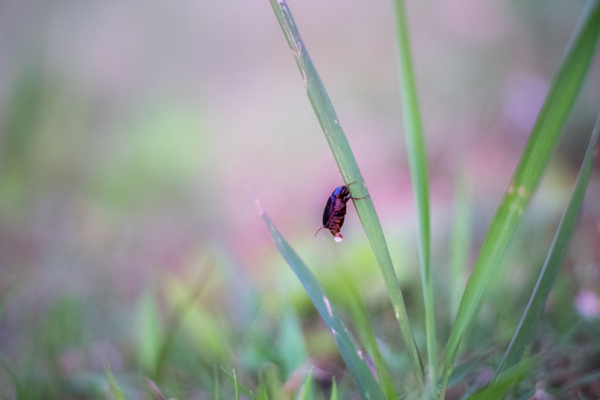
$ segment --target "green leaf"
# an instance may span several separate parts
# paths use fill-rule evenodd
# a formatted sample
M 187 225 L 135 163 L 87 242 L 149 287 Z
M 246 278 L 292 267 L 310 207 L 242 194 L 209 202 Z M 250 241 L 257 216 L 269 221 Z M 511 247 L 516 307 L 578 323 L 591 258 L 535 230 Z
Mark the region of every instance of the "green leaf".
M 454 207 L 454 218 L 451 239 L 451 279 L 449 309 L 449 320 L 452 324 L 455 318 L 460 302 L 463 293 L 466 280 L 466 269 L 468 258 L 470 243 L 470 209 L 471 209 L 469 188 L 466 182 L 464 171 L 462 169 L 457 175 L 455 184 Z
M 405 306 L 400 289 L 380 223 L 362 176 L 351 149 L 328 95 L 303 43 L 290 11 L 285 0 L 270 0 L 273 9 L 300 70 L 308 96 L 328 142 L 345 184 L 349 186 L 353 198 L 366 198 L 359 200 L 354 200 L 354 204 L 378 263 L 404 340 L 406 344 L 416 378 L 422 386 L 423 379 L 423 367 L 410 326 Z
M 437 363 L 434 307 L 433 284 L 431 273 L 431 245 L 430 222 L 430 207 L 427 162 L 423 132 L 412 62 L 406 9 L 404 0 L 395 0 L 396 27 L 399 47 L 400 85 L 400 91 L 402 103 L 402 113 L 409 166 L 417 211 L 418 223 L 418 242 L 421 277 L 425 309 L 426 332 L 429 367 L 429 378 L 430 382 L 437 382 L 436 373 Z M 437 394 L 437 384 L 431 383 L 430 389 L 433 399 Z
M 214 385 L 214 400 L 220 400 L 220 382 L 219 378 L 218 371 L 216 364 L 213 364 Z
M 124 400 L 126 399 L 123 393 L 119 387 L 111 371 L 108 363 L 104 361 L 104 372 L 109 384 L 109 398 L 115 400 Z
M 226 377 L 230 379 L 234 385 L 234 387 L 236 395 L 236 399 L 239 400 L 239 392 L 241 392 L 253 400 L 256 400 L 256 398 L 251 390 L 237 380 L 237 376 L 235 372 L 235 369 L 233 369 L 233 374 L 230 374 L 225 368 L 221 367 L 222 370 Z
M 507 392 L 515 385 L 523 379 L 528 372 L 530 372 L 532 366 L 530 362 L 524 362 L 508 370 L 500 376 L 498 380 L 494 381 L 487 386 L 468 397 L 468 400 L 499 400 L 505 398 Z
M 262 372 L 260 372 L 259 381 L 259 387 L 258 389 L 257 400 L 269 400 L 268 394 L 267 387 L 263 378 Z
M 600 113 L 598 118 L 589 143 L 571 198 L 558 227 L 555 237 L 529 302 L 508 348 L 496 372 L 497 377 L 505 370 L 519 362 L 529 342 L 535 324 L 542 312 L 547 299 L 564 258 L 576 224 L 591 174 L 594 156 L 594 152 L 600 136 Z
M 286 373 L 286 378 L 290 377 L 298 367 L 308 359 L 308 353 L 302 330 L 301 323 L 295 310 L 292 306 L 288 305 L 284 308 L 280 326 L 280 335 L 281 339 L 278 347 L 282 357 Z
M 150 283 L 146 288 L 140 300 L 139 325 L 138 354 L 138 360 L 141 367 L 148 375 L 153 376 L 155 372 L 159 355 L 159 350 L 162 340 L 162 334 L 160 320 L 158 313 L 155 297 L 154 283 Z
M 336 400 L 338 399 L 337 392 L 337 386 L 335 376 L 334 376 L 332 380 L 332 383 L 330 400 Z
M 363 399 L 384 399 L 383 394 L 373 374 L 367 365 L 362 351 L 359 347 L 337 311 L 315 276 L 281 235 L 266 213 L 260 209 L 261 214 L 274 241 L 279 250 L 300 281 L 321 316 L 329 328 L 340 352 L 351 374 L 360 394 Z
M 311 369 L 306 378 L 305 382 L 301 388 L 297 398 L 297 400 L 308 400 L 313 398 L 312 394 L 312 381 L 313 383 L 312 374 L 312 369 Z
M 576 33 L 560 69 L 556 75 L 509 186 L 489 228 L 478 258 L 467 284 L 447 346 L 440 399 L 444 398 L 447 380 L 450 374 L 464 333 L 480 303 L 489 282 L 500 264 L 502 256 L 520 221 L 522 213 L 538 184 L 550 156 L 556 144 L 567 117 L 578 94 L 594 54 L 600 30 L 600 0 L 594 0 L 586 11 L 583 21 Z
M 234 368 L 233 370 L 233 379 L 234 383 L 235 393 L 236 400 L 240 400 L 239 394 L 238 391 L 238 385 L 236 373 Z

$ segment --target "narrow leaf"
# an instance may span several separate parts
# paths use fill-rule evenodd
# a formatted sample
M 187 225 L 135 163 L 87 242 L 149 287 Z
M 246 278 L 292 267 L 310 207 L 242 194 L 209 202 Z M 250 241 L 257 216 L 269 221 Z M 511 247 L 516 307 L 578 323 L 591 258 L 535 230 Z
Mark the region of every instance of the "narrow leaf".
M 346 185 L 352 184 L 349 188 L 354 198 L 366 198 L 354 201 L 356 209 L 381 271 L 401 332 L 404 341 L 416 376 L 421 385 L 423 381 L 423 368 L 413 335 L 410 326 L 406 309 L 381 226 L 362 176 L 343 130 L 340 124 L 332 104 L 321 80 L 310 58 L 285 0 L 270 0 L 273 9 L 300 70 L 308 96 L 328 142 L 342 177 Z
M 600 0 L 594 0 L 590 5 L 558 72 L 544 103 L 510 184 L 489 228 L 478 258 L 467 284 L 449 340 L 447 348 L 440 399 L 444 398 L 446 384 L 454 363 L 462 337 L 480 303 L 489 282 L 499 265 L 503 254 L 521 218 L 522 213 L 538 184 L 550 156 L 556 144 L 567 117 L 578 94 L 594 54 L 600 30 Z
M 436 348 L 433 285 L 431 273 L 431 249 L 429 188 L 427 162 L 423 132 L 411 55 L 407 16 L 404 0 L 395 0 L 396 27 L 399 47 L 400 89 L 404 129 L 410 172 L 418 218 L 418 242 L 421 277 L 425 309 L 426 332 L 429 367 L 430 388 L 432 397 L 437 396 L 436 375 L 437 361 Z
M 363 352 L 358 346 L 352 335 L 342 320 L 337 310 L 331 302 L 315 276 L 281 235 L 266 213 L 261 210 L 261 214 L 273 239 L 281 254 L 297 276 L 319 313 L 329 328 L 340 352 L 354 380 L 362 399 L 384 399 L 383 394 L 364 358 Z
M 124 400 L 126 399 L 123 393 L 119 387 L 111 371 L 109 364 L 105 360 L 104 365 L 104 372 L 109 384 L 109 399 L 116 400 Z
M 519 362 L 531 337 L 534 326 L 542 311 L 564 258 L 575 227 L 578 215 L 581 208 L 589 180 L 591 175 L 594 153 L 600 134 L 600 114 L 599 114 L 570 200 L 561 220 L 551 247 L 527 307 L 508 348 L 496 372 L 496 378 L 505 370 Z
M 256 398 L 251 390 L 237 380 L 237 376 L 235 372 L 235 369 L 233 369 L 233 374 L 230 374 L 225 368 L 221 367 L 223 372 L 227 378 L 229 378 L 234 385 L 236 395 L 236 399 L 239 400 L 239 392 L 241 392 L 247 396 L 252 400 L 256 400 Z

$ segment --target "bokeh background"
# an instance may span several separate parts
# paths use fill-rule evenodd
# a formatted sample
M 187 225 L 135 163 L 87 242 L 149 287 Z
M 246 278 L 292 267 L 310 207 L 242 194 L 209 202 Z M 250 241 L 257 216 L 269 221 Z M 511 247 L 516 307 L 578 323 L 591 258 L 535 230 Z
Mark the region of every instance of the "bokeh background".
M 6 302 L 0 328 L 0 352 L 5 368 L 0 377 L 5 396 L 11 397 L 16 387 L 9 371 L 46 393 L 61 393 L 61 382 L 86 373 L 101 375 L 104 359 L 117 374 L 144 370 L 144 351 L 145 308 L 156 306 L 156 315 L 165 317 L 182 288 L 203 287 L 196 308 L 203 327 L 191 328 L 188 363 L 179 383 L 194 379 L 201 394 L 206 353 L 223 364 L 238 360 L 249 372 L 269 358 L 245 345 L 248 335 L 271 336 L 283 304 L 294 303 L 301 316 L 314 315 L 299 284 L 275 248 L 254 203 L 254 195 L 290 243 L 326 283 L 337 267 L 356 272 L 368 303 L 376 305 L 382 324 L 389 323 L 384 287 L 353 207 L 349 206 L 342 244 L 336 244 L 325 230 L 315 237 L 327 197 L 342 181 L 306 94 L 301 77 L 268 1 L 139 1 L 1 0 L 0 5 L 0 293 Z M 428 0 L 408 2 L 414 59 L 430 164 L 434 266 L 440 296 L 437 307 L 440 315 L 447 314 L 446 290 L 457 181 L 468 202 L 472 242 L 467 262 L 470 266 L 508 183 L 585 2 L 563 1 Z M 417 332 L 422 328 L 419 274 L 416 253 L 414 206 L 403 139 L 398 88 L 395 29 L 391 2 L 291 0 L 289 4 L 306 45 L 330 95 L 363 174 L 388 240 Z M 499 285 L 511 285 L 518 294 L 499 310 L 482 315 L 495 323 L 487 328 L 505 346 L 516 326 L 566 203 L 600 105 L 600 60 L 597 55 L 546 176 L 511 247 Z M 600 180 L 594 173 L 569 256 L 559 282 L 563 311 L 556 320 L 565 330 L 574 322 L 577 295 L 585 292 L 589 317 L 599 317 Z M 307 345 L 311 355 L 329 346 L 324 332 Z M 447 326 L 440 324 L 440 342 L 447 340 Z M 320 331 L 317 317 L 305 331 Z M 220 347 L 209 340 L 226 336 Z M 147 329 L 161 329 L 160 319 Z

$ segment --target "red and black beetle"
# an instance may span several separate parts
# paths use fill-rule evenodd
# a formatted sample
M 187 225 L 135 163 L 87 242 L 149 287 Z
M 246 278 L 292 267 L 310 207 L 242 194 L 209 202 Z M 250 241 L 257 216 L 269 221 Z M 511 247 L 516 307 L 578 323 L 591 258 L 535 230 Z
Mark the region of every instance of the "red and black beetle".
M 346 203 L 351 199 L 359 200 L 368 197 L 356 198 L 352 197 L 348 188 L 349 185 L 344 185 L 336 188 L 328 199 L 323 215 L 323 226 L 315 233 L 315 237 L 321 229 L 326 228 L 331 232 L 336 242 L 341 242 L 343 239 L 340 230 L 344 222 L 346 211 Z

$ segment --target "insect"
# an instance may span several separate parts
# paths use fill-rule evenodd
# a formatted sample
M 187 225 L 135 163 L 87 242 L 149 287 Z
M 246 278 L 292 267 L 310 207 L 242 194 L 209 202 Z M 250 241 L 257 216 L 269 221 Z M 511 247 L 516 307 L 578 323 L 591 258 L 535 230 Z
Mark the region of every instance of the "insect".
M 315 233 L 315 237 L 321 229 L 326 228 L 331 232 L 336 242 L 341 242 L 343 239 L 340 230 L 344 222 L 346 211 L 346 204 L 350 199 L 359 200 L 369 197 L 353 198 L 351 195 L 348 186 L 356 182 L 350 184 L 337 187 L 328 199 L 323 215 L 323 226 Z

